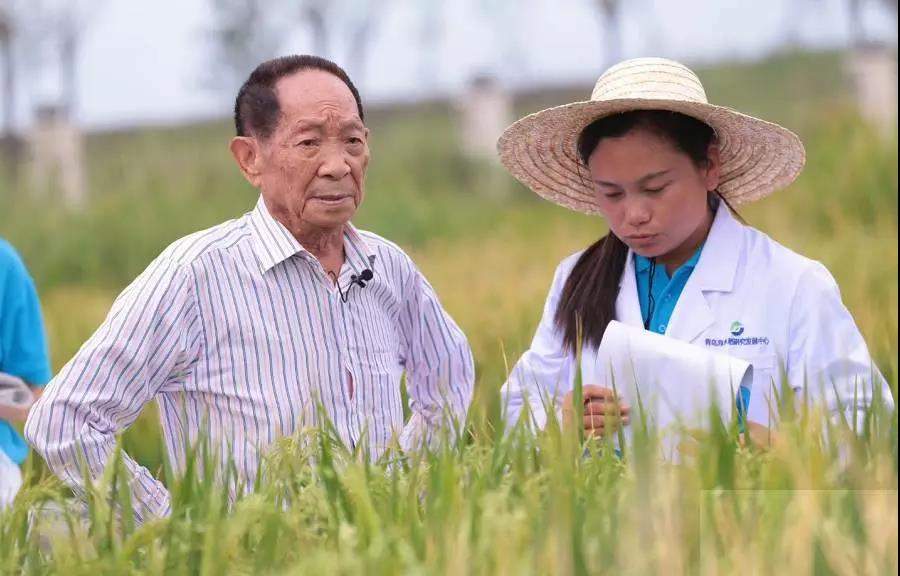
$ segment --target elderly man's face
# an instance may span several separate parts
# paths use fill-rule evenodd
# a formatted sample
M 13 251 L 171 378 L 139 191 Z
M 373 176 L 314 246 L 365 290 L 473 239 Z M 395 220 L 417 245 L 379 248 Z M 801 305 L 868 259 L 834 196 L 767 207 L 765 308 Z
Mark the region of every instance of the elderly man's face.
M 249 180 L 260 189 L 270 212 L 293 232 L 306 229 L 332 229 L 343 225 L 351 219 L 364 198 L 364 178 L 369 158 L 368 131 L 360 118 L 355 100 L 347 86 L 334 75 L 318 70 L 305 70 L 278 80 L 275 89 L 282 110 L 276 130 L 268 139 L 256 139 L 255 175 L 244 170 Z

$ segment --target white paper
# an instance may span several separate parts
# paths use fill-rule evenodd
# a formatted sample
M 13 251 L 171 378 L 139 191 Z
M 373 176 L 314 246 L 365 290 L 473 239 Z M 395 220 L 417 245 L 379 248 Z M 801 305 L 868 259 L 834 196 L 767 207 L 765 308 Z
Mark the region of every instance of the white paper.
M 626 437 L 631 437 L 630 431 L 640 422 L 639 397 L 646 418 L 664 435 L 680 428 L 708 429 L 711 403 L 715 402 L 723 422 L 730 422 L 739 388 L 752 386 L 752 366 L 743 360 L 612 320 L 608 326 L 593 362 L 583 366 L 583 383 L 614 387 L 631 407 L 631 425 L 625 428 Z

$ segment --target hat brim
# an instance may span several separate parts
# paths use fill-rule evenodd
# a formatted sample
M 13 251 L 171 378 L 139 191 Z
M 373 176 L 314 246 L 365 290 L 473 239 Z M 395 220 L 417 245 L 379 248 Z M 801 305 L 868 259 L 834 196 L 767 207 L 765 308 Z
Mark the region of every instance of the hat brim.
M 637 110 L 667 110 L 691 116 L 709 125 L 716 133 L 721 162 L 719 192 L 732 204 L 741 204 L 758 200 L 792 183 L 803 169 L 806 156 L 802 142 L 794 133 L 778 125 L 721 106 L 673 100 L 631 99 L 577 102 L 547 109 L 520 119 L 507 128 L 498 141 L 497 147 L 501 162 L 513 176 L 542 197 L 570 209 L 590 214 L 599 214 L 598 196 L 589 173 L 578 157 L 577 139 L 582 130 L 597 119 L 619 113 Z

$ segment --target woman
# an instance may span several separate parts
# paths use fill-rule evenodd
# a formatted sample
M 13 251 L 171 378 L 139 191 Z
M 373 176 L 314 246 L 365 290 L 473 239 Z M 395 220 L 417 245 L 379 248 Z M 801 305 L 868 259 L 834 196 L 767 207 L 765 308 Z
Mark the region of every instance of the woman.
M 737 410 L 752 423 L 771 426 L 773 390 L 781 390 L 783 376 L 796 393 L 824 402 L 829 410 L 865 410 L 877 390 L 891 404 L 890 389 L 871 361 L 865 342 L 841 299 L 835 281 L 823 265 L 794 253 L 738 219 L 732 207 L 760 199 L 791 183 L 804 167 L 805 151 L 797 136 L 782 127 L 709 103 L 698 77 L 686 67 L 670 60 L 648 58 L 625 61 L 608 70 L 597 82 L 591 100 L 548 109 L 519 120 L 507 129 L 497 144 L 503 165 L 518 179 L 544 198 L 571 209 L 605 217 L 611 232 L 586 249 L 567 258 L 558 266 L 533 344 L 516 365 L 502 390 L 508 423 L 516 423 L 527 405 L 535 426 L 544 427 L 549 400 L 557 411 L 571 406 L 576 346 L 582 345 L 582 370 L 597 358 L 595 352 L 611 319 L 750 361 L 754 369 L 752 387 L 740 391 Z M 584 382 L 584 432 L 602 436 L 610 413 L 621 413 L 628 422 L 629 407 L 614 400 L 612 391 L 602 382 Z

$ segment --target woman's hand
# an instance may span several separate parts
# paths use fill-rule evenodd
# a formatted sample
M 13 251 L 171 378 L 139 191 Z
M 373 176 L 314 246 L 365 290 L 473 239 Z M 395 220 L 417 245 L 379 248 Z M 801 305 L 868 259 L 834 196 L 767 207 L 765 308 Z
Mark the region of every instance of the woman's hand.
M 616 396 L 615 392 L 611 389 L 594 385 L 584 385 L 583 389 L 582 400 L 584 407 L 582 425 L 586 436 L 599 437 L 614 433 L 621 427 L 630 423 L 630 407 Z M 574 413 L 572 396 L 573 392 L 570 391 L 563 400 L 563 426 L 570 429 L 574 424 Z
M 778 435 L 776 431 L 754 422 L 746 422 L 744 431 L 738 437 L 738 445 L 745 447 L 751 444 L 757 448 L 768 449 L 774 448 L 778 442 Z M 693 457 L 700 453 L 699 445 L 708 441 L 709 435 L 707 431 L 699 430 L 686 430 L 678 445 L 678 450 L 682 456 Z
M 745 425 L 745 432 L 740 435 L 739 442 L 743 447 L 750 443 L 757 447 L 766 448 L 773 448 L 778 442 L 778 436 L 775 430 L 766 427 L 757 423 L 748 421 Z
M 0 420 L 1 420 L 11 423 L 24 423 L 26 420 L 30 410 L 31 404 L 27 406 L 6 406 L 0 405 Z

